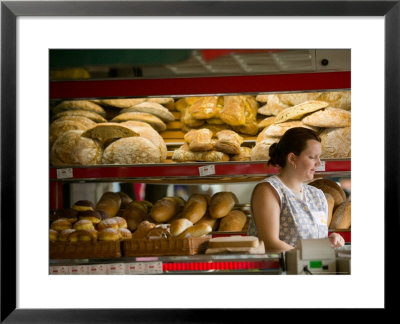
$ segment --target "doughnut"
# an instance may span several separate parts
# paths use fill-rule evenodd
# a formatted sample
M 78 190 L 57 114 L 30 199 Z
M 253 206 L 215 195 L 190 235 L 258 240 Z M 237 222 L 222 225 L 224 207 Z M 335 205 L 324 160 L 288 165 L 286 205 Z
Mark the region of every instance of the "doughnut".
M 93 210 L 88 210 L 86 211 L 80 211 L 78 217 L 79 215 L 79 220 L 88 220 L 92 222 L 93 224 L 97 224 L 101 221 L 102 217 L 99 211 Z
M 79 212 L 77 210 L 70 208 L 66 209 L 63 209 L 56 212 L 58 213 L 56 213 L 59 219 L 63 218 L 68 220 L 71 223 L 73 223 L 77 221 L 78 215 Z
M 77 230 L 83 230 L 94 229 L 94 226 L 92 222 L 88 220 L 80 220 L 73 224 L 73 228 Z
M 121 217 L 117 216 L 112 218 L 112 219 L 116 220 L 119 228 L 125 228 L 126 230 L 127 226 L 127 223 L 125 219 Z
M 119 240 L 121 237 L 119 230 L 112 228 L 104 228 L 98 232 L 98 240 L 101 241 L 112 241 Z
M 97 224 L 97 228 L 99 231 L 104 229 L 107 228 L 112 228 L 116 230 L 120 229 L 119 228 L 118 221 L 113 218 L 109 218 L 101 221 Z
M 93 242 L 97 240 L 97 231 L 93 229 L 88 229 L 90 230 L 77 230 L 69 235 L 68 240 L 68 241 L 75 242 L 79 241 L 80 242 Z
M 71 229 L 72 227 L 71 222 L 66 219 L 62 218 L 63 219 L 58 219 L 52 222 L 50 228 L 59 232 L 66 229 Z
M 52 242 L 58 241 L 59 233 L 56 231 L 52 229 L 50 229 L 49 232 L 49 240 Z
M 76 202 L 75 203 L 72 207 L 74 209 L 78 211 L 93 210 L 95 210 L 95 205 L 91 202 L 87 200 L 80 200 Z
M 130 230 L 126 228 L 119 228 L 119 232 L 121 235 L 121 239 L 126 240 L 126 239 L 130 239 L 132 238 L 132 234 Z
M 62 242 L 68 241 L 69 235 L 70 235 L 76 231 L 75 229 L 66 229 L 62 231 L 61 231 L 59 235 L 59 241 L 64 241 Z

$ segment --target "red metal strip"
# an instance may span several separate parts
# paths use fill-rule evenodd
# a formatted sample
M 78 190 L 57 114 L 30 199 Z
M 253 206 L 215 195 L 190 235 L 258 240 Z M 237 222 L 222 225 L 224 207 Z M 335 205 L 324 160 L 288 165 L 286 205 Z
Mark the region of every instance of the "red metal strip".
M 325 171 L 328 172 L 334 172 L 347 171 L 351 171 L 351 161 L 349 160 L 340 160 L 336 161 L 326 161 L 325 164 Z
M 351 89 L 351 71 L 345 71 L 343 72 L 305 73 L 239 76 L 184 77 L 157 79 L 122 79 L 59 81 L 51 81 L 49 90 L 50 99 L 99 98 L 127 97 L 158 96 L 198 95 L 221 94 L 226 94 L 272 92 L 305 91 L 314 91 L 330 89 Z
M 351 231 L 343 231 L 337 230 L 339 231 L 328 231 L 328 235 L 329 235 L 334 232 L 340 234 L 344 239 L 346 243 L 351 243 Z

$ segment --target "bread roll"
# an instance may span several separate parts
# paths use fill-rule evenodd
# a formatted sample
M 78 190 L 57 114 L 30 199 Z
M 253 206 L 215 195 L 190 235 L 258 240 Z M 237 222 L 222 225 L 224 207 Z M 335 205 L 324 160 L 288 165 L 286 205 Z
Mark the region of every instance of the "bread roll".
M 151 114 L 161 119 L 162 121 L 167 122 L 173 121 L 175 119 L 173 114 L 166 108 L 160 104 L 156 102 L 152 102 L 146 101 L 141 103 L 140 103 L 133 106 L 125 109 L 121 111 L 121 114 L 129 112 L 142 112 Z
M 327 200 L 328 206 L 328 216 L 327 225 L 329 229 L 330 224 L 332 219 L 334 206 L 335 204 L 335 200 L 333 196 L 331 194 L 323 192 Z
M 156 131 L 161 132 L 166 130 L 166 124 L 159 118 L 153 115 L 148 113 L 138 112 L 127 112 L 118 115 L 111 120 L 111 122 L 122 122 L 130 120 L 133 120 L 145 122 L 152 126 Z
M 92 222 L 88 220 L 80 220 L 73 224 L 73 228 L 76 230 L 90 230 L 94 229 L 94 226 Z
M 95 209 L 105 211 L 109 218 L 115 217 L 119 210 L 121 205 L 121 198 L 119 194 L 118 193 L 110 192 L 105 192 L 101 197 L 97 203 Z
M 183 218 L 178 218 L 180 219 L 176 219 L 171 222 L 170 231 L 171 235 L 173 236 L 177 236 L 187 229 L 188 227 L 193 226 L 193 224 L 189 219 Z
M 93 112 L 105 117 L 106 113 L 104 109 L 99 105 L 93 102 L 86 100 L 71 100 L 69 101 L 63 101 L 53 108 L 52 109 L 52 113 L 55 114 L 69 110 L 85 110 Z
M 163 198 L 158 200 L 153 206 L 150 212 L 150 214 L 151 218 L 155 220 L 157 222 L 167 222 L 183 208 L 183 202 L 179 202 L 181 201 L 175 197 L 165 197 Z
M 71 223 L 66 219 L 57 219 L 51 223 L 51 227 L 50 228 L 55 231 L 60 232 L 66 229 L 71 229 L 72 227 Z
M 117 230 L 119 229 L 118 221 L 113 218 L 103 219 L 98 225 L 97 223 L 97 229 L 100 231 L 107 228 L 111 228 Z
M 128 229 L 132 231 L 132 232 L 136 230 L 139 225 L 145 218 L 147 213 L 147 209 L 137 201 L 132 201 L 126 208 L 121 216 L 126 220 Z
M 134 239 L 144 239 L 149 231 L 156 226 L 155 224 L 148 221 L 142 221 L 137 227 L 137 229 L 133 232 L 132 237 Z
M 209 215 L 213 218 L 221 218 L 227 215 L 232 209 L 237 201 L 237 199 L 235 195 L 231 192 L 219 192 L 214 194 L 211 198 L 209 208 Z
M 187 202 L 185 204 L 182 213 L 182 217 L 187 219 L 194 223 L 198 222 L 206 213 L 207 211 L 208 203 L 207 199 L 204 195 L 200 194 L 192 194 L 189 198 Z
M 61 112 L 56 114 L 52 116 L 51 120 L 53 121 L 63 117 L 84 117 L 89 119 L 97 123 L 103 123 L 108 121 L 102 116 L 94 112 L 83 110 L 66 110 L 68 111 Z
M 231 210 L 227 215 L 222 218 L 221 219 L 219 226 L 218 231 L 241 231 L 246 223 L 247 219 L 247 217 L 242 211 L 238 210 Z
M 209 129 L 203 128 L 202 129 L 196 130 L 191 130 L 184 135 L 184 138 L 185 142 L 189 144 L 189 150 L 193 151 L 194 152 L 198 152 L 209 151 L 213 149 L 213 145 L 211 141 L 213 134 Z
M 290 120 L 295 119 L 299 119 L 306 114 L 328 107 L 329 104 L 327 102 L 314 100 L 310 100 L 286 109 L 282 110 L 276 117 L 275 124 L 281 123 Z
M 189 111 L 192 116 L 196 119 L 207 119 L 212 118 L 216 116 L 217 111 L 216 107 L 218 98 L 217 96 L 212 96 L 214 97 L 202 97 L 194 102 L 193 104 L 188 107 Z
M 241 146 L 238 154 L 231 155 L 230 160 L 233 161 L 247 161 L 251 160 L 251 147 Z
M 282 103 L 279 98 L 279 95 L 275 94 L 271 94 L 273 95 L 264 95 L 262 99 L 262 100 L 267 103 L 258 109 L 258 113 L 263 115 L 270 116 L 277 116 L 280 112 L 289 107 L 290 107 L 290 105 Z M 260 101 L 261 96 L 256 96 L 256 100 Z
M 199 220 L 195 225 L 204 223 L 210 225 L 213 231 L 215 231 L 218 227 L 219 223 L 219 219 L 213 218 L 207 214 Z
M 328 159 L 351 158 L 351 127 L 344 127 L 342 128 L 327 128 L 322 131 L 320 135 L 321 141 L 321 149 L 322 151 L 321 158 Z
M 194 152 L 190 150 L 188 144 L 186 143 L 174 151 L 172 158 L 173 161 L 182 162 L 192 161 L 205 162 L 220 162 L 229 161 L 229 156 L 225 153 L 214 150 L 203 152 Z
M 243 142 L 243 138 L 235 132 L 230 130 L 225 130 L 221 131 L 216 134 L 217 138 L 217 140 L 214 146 L 217 151 L 223 152 L 229 154 L 239 154 L 240 152 L 240 147 Z
M 120 124 L 130 128 L 137 133 L 142 137 L 150 141 L 154 146 L 160 150 L 160 162 L 165 162 L 168 153 L 166 144 L 164 140 L 160 134 L 153 128 L 148 124 L 143 122 L 137 121 L 127 121 Z
M 119 195 L 121 199 L 121 207 L 119 208 L 123 208 L 125 209 L 129 204 L 129 203 L 133 201 L 133 200 L 129 195 L 124 192 L 118 192 Z
M 205 223 L 201 223 L 189 227 L 179 235 L 176 237 L 181 238 L 200 237 L 204 235 L 208 234 L 212 231 L 212 227 L 209 224 Z
M 53 166 L 76 165 L 92 165 L 101 163 L 102 151 L 101 143 L 96 140 L 80 136 L 84 132 L 81 130 L 69 130 L 59 135 L 51 147 L 50 154 L 50 161 Z
M 321 110 L 315 112 L 302 118 L 302 121 L 305 125 L 325 128 L 342 127 L 347 127 L 351 126 L 351 112 L 341 109 L 329 107 L 328 108 Z
M 352 201 L 348 200 L 339 205 L 335 210 L 333 214 L 331 222 L 329 228 L 334 229 L 349 229 L 351 225 L 351 202 Z
M 181 114 L 181 118 L 182 130 L 185 131 L 183 126 L 194 127 L 199 127 L 201 126 L 206 122 L 202 119 L 197 119 L 192 116 L 190 112 L 189 108 L 185 108 L 182 112 Z
M 107 146 L 103 153 L 102 160 L 103 164 L 126 164 L 149 163 L 159 163 L 161 160 L 161 154 L 159 149 L 146 138 L 138 137 L 128 137 L 119 139 Z
M 101 241 L 115 241 L 120 239 L 121 237 L 121 235 L 118 229 L 112 228 L 104 228 L 98 232 L 98 240 Z

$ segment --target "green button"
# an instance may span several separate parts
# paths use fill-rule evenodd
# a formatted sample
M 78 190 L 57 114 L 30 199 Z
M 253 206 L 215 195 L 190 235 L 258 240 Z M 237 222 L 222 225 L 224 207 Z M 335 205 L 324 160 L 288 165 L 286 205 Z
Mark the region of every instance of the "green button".
M 322 261 L 310 261 L 309 263 L 310 269 L 313 268 L 322 268 Z

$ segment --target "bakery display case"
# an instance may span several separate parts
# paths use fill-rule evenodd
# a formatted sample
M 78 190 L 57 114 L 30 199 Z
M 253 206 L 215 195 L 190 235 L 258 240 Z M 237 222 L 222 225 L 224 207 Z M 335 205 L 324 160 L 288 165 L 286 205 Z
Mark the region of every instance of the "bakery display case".
M 276 168 L 267 166 L 265 153 L 272 138 L 278 138 L 283 129 L 273 129 L 275 125 L 318 127 L 323 137 L 324 148 L 321 165 L 315 175 L 322 180 L 314 184 L 332 197 L 330 215 L 338 227 L 329 230 L 341 233 L 347 243 L 351 242 L 350 224 L 339 222 L 333 210 L 349 214 L 350 200 L 341 188 L 334 187 L 335 179 L 350 179 L 351 172 L 350 147 L 350 71 L 319 71 L 319 72 L 187 77 L 54 80 L 50 81 L 50 166 L 49 170 L 50 190 L 50 225 L 56 238 L 50 245 L 49 274 L 247 274 L 282 274 L 283 258 L 281 254 L 262 250 L 260 244 L 251 242 L 251 215 L 249 201 L 238 201 L 235 189 L 229 190 L 230 185 L 244 186 L 247 193 L 266 176 L 279 172 Z M 142 198 L 131 199 L 123 205 L 123 193 L 105 190 L 92 206 L 83 199 L 73 198 L 74 207 L 66 194 L 72 186 L 96 185 L 102 183 L 167 187 L 173 189 L 164 193 L 165 197 L 149 202 Z M 219 192 L 229 193 L 234 197 L 228 211 L 221 216 L 210 217 L 213 224 L 199 221 L 211 212 L 212 200 Z M 125 223 L 119 227 L 119 240 L 99 240 L 99 235 L 113 235 L 113 230 L 101 232 L 98 226 L 108 220 L 92 213 L 98 210 L 107 210 L 106 214 Z M 70 222 L 65 229 L 71 229 L 70 237 L 60 243 L 60 231 L 53 225 L 57 220 L 74 216 L 64 216 L 74 208 L 80 213 L 79 219 Z M 284 116 L 280 112 L 313 100 L 315 105 L 300 117 Z M 186 218 L 190 223 L 177 235 L 170 235 L 175 221 L 182 219 L 182 215 L 191 203 L 194 207 Z M 241 215 L 229 215 L 238 219 L 244 215 L 240 228 L 221 227 L 222 219 L 234 211 Z M 206 184 L 209 192 L 199 189 L 183 199 L 176 194 L 176 186 L 198 188 Z M 155 225 L 143 237 L 135 236 L 144 221 Z M 241 246 L 218 245 L 218 238 L 243 242 Z M 157 203 L 175 210 L 167 217 L 164 209 L 157 214 L 154 210 Z M 326 116 L 316 116 L 325 110 L 336 123 L 319 124 Z M 76 224 L 85 220 L 92 223 L 93 234 L 82 233 L 89 229 Z M 89 119 L 89 124 L 76 126 L 76 119 Z M 118 207 L 112 209 L 109 202 L 114 199 L 119 201 Z M 281 118 L 279 123 L 268 121 L 268 117 Z M 72 142 L 75 148 L 60 149 Z M 191 230 L 193 235 L 178 236 Z M 70 116 L 62 121 L 69 111 L 75 112 Z M 332 103 L 318 107 L 323 101 Z M 337 144 L 339 137 L 342 144 L 340 149 Z M 101 208 L 102 199 L 108 203 Z M 181 229 L 186 225 L 175 223 Z M 129 233 L 123 238 L 124 229 Z M 219 227 L 214 225 L 217 218 Z

